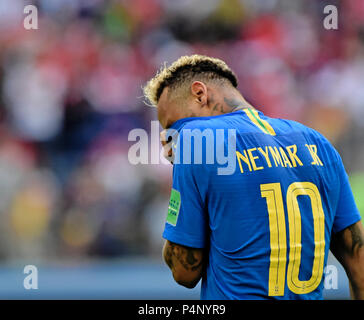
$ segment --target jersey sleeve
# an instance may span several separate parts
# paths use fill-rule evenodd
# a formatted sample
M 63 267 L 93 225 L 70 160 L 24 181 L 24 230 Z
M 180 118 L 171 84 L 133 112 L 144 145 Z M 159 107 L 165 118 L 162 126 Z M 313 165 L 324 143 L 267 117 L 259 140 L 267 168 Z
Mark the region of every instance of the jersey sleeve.
M 338 203 L 334 220 L 333 228 L 333 232 L 336 233 L 342 230 L 355 223 L 361 219 L 360 213 L 356 205 L 349 181 L 348 176 L 346 172 L 340 155 L 336 152 L 338 158 L 338 162 L 337 171 L 339 176 L 340 190 Z
M 206 189 L 207 179 L 206 174 L 204 174 L 205 167 L 203 165 L 190 163 L 191 164 L 175 163 L 173 167 L 173 182 L 163 237 L 172 242 L 194 248 L 203 248 L 206 244 L 206 240 L 208 221 L 207 213 L 205 209 L 204 198 L 201 190 Z

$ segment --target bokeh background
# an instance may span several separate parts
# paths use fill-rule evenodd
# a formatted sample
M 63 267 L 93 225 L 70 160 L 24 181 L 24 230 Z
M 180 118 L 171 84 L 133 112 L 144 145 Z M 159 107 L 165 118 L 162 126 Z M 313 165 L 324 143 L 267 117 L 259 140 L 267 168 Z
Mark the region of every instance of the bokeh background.
M 171 186 L 171 166 L 163 164 L 133 165 L 128 161 L 128 151 L 133 142 L 128 141 L 128 133 L 136 127 L 150 131 L 151 121 L 157 119 L 155 109 L 145 105 L 141 88 L 163 63 L 171 63 L 181 55 L 199 53 L 224 59 L 236 73 L 240 81 L 239 88 L 248 101 L 269 116 L 294 119 L 316 129 L 328 137 L 341 154 L 350 178 L 359 209 L 364 212 L 364 2 L 359 0 L 111 0 L 0 0 L 0 298 L 155 298 L 199 298 L 199 288 L 189 290 L 175 285 L 168 270 L 161 261 L 162 234 Z M 29 264 L 37 265 L 39 272 L 39 290 L 28 291 L 23 288 L 23 267 Z M 38 30 L 26 30 L 23 25 L 24 5 L 33 4 L 38 8 Z M 338 30 L 326 30 L 323 25 L 325 5 L 337 5 L 339 16 Z M 348 298 L 347 279 L 339 268 L 339 288 L 325 293 L 327 298 Z M 159 149 L 159 144 L 151 144 L 150 148 Z M 338 263 L 330 257 L 332 264 Z

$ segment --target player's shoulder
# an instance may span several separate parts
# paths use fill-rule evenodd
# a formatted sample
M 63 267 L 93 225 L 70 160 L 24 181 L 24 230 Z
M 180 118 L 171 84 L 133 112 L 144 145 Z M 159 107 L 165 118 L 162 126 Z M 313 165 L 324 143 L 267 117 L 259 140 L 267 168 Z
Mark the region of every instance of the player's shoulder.
M 277 128 L 280 129 L 281 133 L 300 132 L 314 139 L 316 139 L 331 145 L 330 141 L 326 138 L 323 134 L 309 126 L 294 120 L 285 119 L 279 118 L 270 118 L 271 123 Z
M 286 125 L 290 127 L 292 132 L 298 132 L 303 135 L 304 135 L 306 140 L 311 144 L 315 144 L 319 145 L 326 150 L 327 156 L 332 157 L 334 160 L 338 160 L 339 155 L 336 149 L 328 138 L 323 134 L 317 130 L 309 126 L 294 120 L 280 119 L 278 118 L 272 121 L 277 121 Z
M 307 125 L 305 125 L 296 121 L 292 120 L 290 120 L 293 126 L 306 134 L 313 139 L 320 142 L 320 143 L 325 145 L 329 148 L 334 148 L 332 144 L 327 137 L 326 137 L 321 133 L 317 130 Z

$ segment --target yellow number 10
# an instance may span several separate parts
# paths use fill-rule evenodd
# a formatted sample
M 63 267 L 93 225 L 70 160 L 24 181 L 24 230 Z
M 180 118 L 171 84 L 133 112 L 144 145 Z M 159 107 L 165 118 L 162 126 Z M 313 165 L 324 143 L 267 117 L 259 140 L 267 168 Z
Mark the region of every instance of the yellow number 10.
M 289 235 L 289 259 L 287 273 L 287 285 L 291 292 L 298 294 L 305 294 L 311 292 L 317 288 L 321 281 L 323 272 L 325 249 L 325 218 L 322 206 L 321 197 L 318 188 L 313 183 L 307 182 L 297 182 L 290 185 L 288 189 L 286 198 L 288 215 Z M 261 197 L 266 198 L 269 217 L 270 239 L 270 245 L 271 249 L 270 260 L 268 294 L 270 296 L 284 296 L 287 250 L 286 227 L 282 192 L 280 183 L 261 184 Z M 310 197 L 312 209 L 314 233 L 314 257 L 311 278 L 305 281 L 299 280 L 299 272 L 301 261 L 301 215 L 297 197 L 302 195 Z

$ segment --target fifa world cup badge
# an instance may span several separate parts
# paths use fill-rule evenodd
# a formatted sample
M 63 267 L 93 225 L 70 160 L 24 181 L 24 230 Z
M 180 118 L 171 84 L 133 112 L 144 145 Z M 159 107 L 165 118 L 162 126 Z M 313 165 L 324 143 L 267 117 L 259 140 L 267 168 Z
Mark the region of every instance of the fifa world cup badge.
M 174 226 L 176 226 L 177 221 L 180 209 L 181 200 L 180 196 L 180 192 L 172 188 L 171 193 L 171 195 L 169 203 L 167 218 L 166 222 Z

